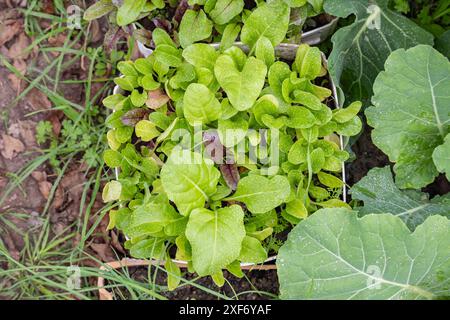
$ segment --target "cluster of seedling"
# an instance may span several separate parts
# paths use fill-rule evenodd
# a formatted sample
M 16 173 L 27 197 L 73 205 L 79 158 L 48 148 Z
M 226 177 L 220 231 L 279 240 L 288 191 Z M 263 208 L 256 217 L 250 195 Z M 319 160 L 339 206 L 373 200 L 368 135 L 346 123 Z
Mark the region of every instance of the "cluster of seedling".
M 283 40 L 283 34 L 272 41 L 264 36 L 260 37 L 252 26 L 244 26 L 242 38 L 249 53 L 223 40 L 219 50 L 206 43 L 196 43 L 180 48 L 163 29 L 153 30 L 155 50 L 150 57 L 118 63 L 122 76 L 114 79 L 121 92 L 111 95 L 102 102 L 114 111 L 106 122 L 111 128 L 107 135 L 110 148 L 104 155 L 105 163 L 118 171 L 118 178 L 106 184 L 103 195 L 105 201 L 119 201 L 122 207 L 111 212 L 111 226 L 121 229 L 129 239 L 126 244 L 132 256 L 140 258 L 167 258 L 170 270 L 176 269 L 170 258 L 188 261 L 190 268 L 202 276 L 211 275 L 217 284 L 224 284 L 222 270 L 226 269 L 241 276 L 240 263 L 262 263 L 268 258 L 270 244 L 281 233 L 321 207 L 349 207 L 340 198 L 344 184 L 340 177 L 343 162 L 350 156 L 341 147 L 340 136 L 354 136 L 360 132 L 361 122 L 357 115 L 362 104 L 357 102 L 344 109 L 335 108 L 331 88 L 321 51 L 307 45 L 294 46 L 294 60 L 287 62 L 280 60 L 273 45 Z

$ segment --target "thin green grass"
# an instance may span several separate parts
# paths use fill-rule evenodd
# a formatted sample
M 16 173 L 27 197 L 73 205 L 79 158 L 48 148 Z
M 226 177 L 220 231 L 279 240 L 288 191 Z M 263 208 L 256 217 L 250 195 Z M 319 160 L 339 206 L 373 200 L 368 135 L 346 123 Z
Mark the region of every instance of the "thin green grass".
M 148 268 L 146 281 L 141 282 L 133 278 L 130 268 L 111 269 L 103 270 L 88 266 L 87 261 L 106 268 L 107 266 L 86 250 L 102 220 L 114 206 L 106 205 L 98 210 L 94 210 L 95 201 L 99 193 L 103 182 L 109 180 L 112 173 L 106 169 L 100 156 L 96 165 L 87 167 L 80 200 L 79 217 L 73 224 L 66 227 L 61 234 L 55 235 L 52 230 L 49 211 L 57 189 L 68 170 L 77 168 L 86 150 L 78 144 L 71 144 L 76 133 L 70 133 L 63 141 L 59 139 L 58 144 L 40 148 L 36 157 L 17 172 L 9 174 L 10 182 L 0 195 L 0 207 L 22 184 L 33 172 L 54 159 L 58 160 L 59 165 L 54 168 L 56 175 L 53 179 L 49 196 L 44 208 L 35 219 L 38 223 L 33 227 L 23 231 L 10 220 L 11 216 L 25 222 L 29 219 L 29 214 L 18 212 L 0 212 L 0 232 L 12 231 L 22 236 L 24 243 L 19 260 L 15 260 L 7 250 L 5 244 L 0 241 L 0 265 L 7 265 L 6 269 L 0 269 L 0 295 L 13 299 L 70 299 L 89 300 L 98 298 L 97 277 L 105 278 L 105 289 L 109 290 L 115 299 L 166 299 L 164 294 L 168 292 L 167 286 L 158 282 L 158 275 L 168 272 L 159 265 Z M 73 123 L 73 128 L 79 128 L 83 133 L 96 138 L 90 148 L 96 155 L 101 155 L 106 147 L 105 136 L 107 129 L 104 123 L 99 122 L 93 111 L 103 96 L 111 90 L 111 77 L 94 77 L 96 62 L 111 63 L 106 57 L 100 57 L 100 49 L 86 50 L 85 44 L 80 48 L 75 45 L 90 37 L 85 23 L 82 30 L 71 30 L 66 27 L 68 17 L 62 0 L 53 1 L 57 13 L 53 15 L 40 12 L 40 0 L 31 0 L 23 11 L 26 33 L 34 38 L 33 42 L 24 50 L 30 52 L 39 46 L 39 55 L 48 62 L 43 70 L 38 68 L 35 61 L 30 64 L 28 73 L 35 76 L 23 76 L 4 56 L 0 55 L 0 63 L 25 82 L 28 87 L 7 107 L 12 108 L 35 87 L 47 96 L 54 106 L 50 110 L 33 111 L 28 116 L 60 109 Z M 203 291 L 217 299 L 237 299 L 247 293 L 253 293 L 272 298 L 272 294 L 258 291 L 252 284 L 252 291 L 237 293 L 228 282 L 234 292 L 233 297 L 226 296 L 218 289 L 207 288 L 197 283 L 199 278 L 189 280 L 180 276 L 180 289 L 191 286 Z M 88 78 L 82 80 L 62 79 L 61 75 L 81 59 L 89 61 Z M 61 90 L 61 85 L 80 85 L 84 86 L 84 100 L 79 104 L 66 98 Z M 47 46 L 46 40 L 62 34 L 67 37 L 62 47 Z M 72 287 L 76 278 L 78 271 L 81 284 L 80 288 Z M 39 23 L 44 18 L 51 26 L 44 30 Z M 104 83 L 103 87 L 93 93 L 93 83 Z M 131 56 L 132 44 L 129 50 L 125 57 Z M 55 52 L 59 53 L 57 57 L 51 56 Z M 3 119 L 7 123 L 7 114 Z

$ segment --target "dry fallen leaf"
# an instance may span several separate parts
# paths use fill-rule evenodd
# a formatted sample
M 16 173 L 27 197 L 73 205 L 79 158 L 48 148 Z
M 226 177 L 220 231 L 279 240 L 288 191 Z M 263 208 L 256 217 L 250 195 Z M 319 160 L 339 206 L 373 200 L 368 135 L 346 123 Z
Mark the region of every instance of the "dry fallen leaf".
M 43 197 L 47 200 L 49 197 L 51 191 L 52 185 L 50 182 L 46 181 L 42 181 L 38 183 L 39 190 Z
M 36 111 L 46 109 L 50 109 L 52 105 L 52 104 L 45 94 L 43 93 L 39 90 L 35 88 L 34 88 L 30 90 L 31 91 L 27 94 L 26 99 L 27 103 L 31 108 L 32 109 Z
M 54 208 L 61 208 L 64 202 L 64 191 L 62 188 L 58 187 L 55 192 L 52 204 L 53 209 Z
M 15 138 L 21 138 L 21 142 L 22 140 L 26 146 L 29 147 L 36 146 L 35 133 L 36 122 L 29 120 L 23 120 L 12 124 L 8 129 L 8 134 L 14 137 Z
M 7 20 L 5 21 L 0 22 L 0 46 L 2 46 L 6 43 L 11 40 L 22 30 L 23 26 L 20 20 Z
M 35 171 L 31 173 L 31 175 L 35 180 L 39 182 L 40 181 L 46 180 L 47 178 L 47 174 L 43 171 Z
M 64 114 L 62 111 L 58 110 L 52 110 L 46 119 L 48 122 L 49 120 L 52 125 L 54 135 L 58 137 L 61 132 L 61 127 L 62 127 L 60 118 L 61 119 L 64 119 Z
M 8 232 L 2 234 L 2 238 L 11 257 L 15 260 L 19 261 L 20 259 L 20 253 L 15 244 L 15 242 L 8 233 Z
M 21 91 L 21 87 L 22 81 L 19 77 L 14 74 L 10 74 L 9 73 L 8 78 L 12 83 L 12 86 L 16 91 L 18 95 Z M 20 74 L 25 75 L 25 74 L 27 67 L 25 61 L 21 60 L 14 60 L 14 64 L 13 62 L 14 67 L 18 70 Z
M 117 259 L 116 258 L 109 244 L 103 243 L 92 243 L 90 246 L 97 254 L 102 261 L 107 262 L 113 261 Z
M 36 124 L 34 121 L 28 120 L 22 120 L 24 121 L 19 121 L 19 125 L 20 135 L 26 146 L 35 146 L 36 144 L 35 132 Z
M 110 231 L 111 237 L 111 244 L 114 248 L 115 249 L 120 252 L 124 254 L 126 253 L 121 243 L 118 236 L 114 230 L 112 230 Z
M 48 181 L 47 180 L 47 174 L 43 171 L 33 171 L 31 175 L 38 183 L 38 187 L 40 192 L 45 199 L 48 199 L 52 186 L 52 184 Z
M 100 25 L 98 21 L 97 20 L 93 20 L 90 24 L 90 31 L 89 33 L 91 37 L 91 42 L 95 43 L 96 42 L 100 41 L 103 39 L 104 35 L 100 27 Z
M 9 160 L 13 159 L 16 155 L 24 151 L 25 150 L 25 146 L 24 145 L 20 140 L 8 135 L 4 134 L 2 134 L 2 140 L 0 144 L 1 154 L 3 157 Z
M 23 60 L 27 59 L 30 53 L 30 51 L 26 52 L 25 49 L 30 45 L 30 41 L 28 37 L 23 33 L 22 32 L 14 43 L 10 48 L 8 54 L 9 58 L 17 60 Z
M 52 229 L 57 235 L 68 231 L 70 227 L 75 220 L 80 219 L 80 205 L 82 198 L 85 180 L 85 168 L 82 166 L 78 166 L 66 173 L 61 180 L 56 190 L 54 199 L 50 209 L 50 220 L 52 223 Z M 85 200 L 89 203 L 89 197 Z
M 56 47 L 60 47 L 63 46 L 67 38 L 67 35 L 64 33 L 60 33 L 55 36 L 51 37 L 48 38 L 48 41 L 49 45 Z

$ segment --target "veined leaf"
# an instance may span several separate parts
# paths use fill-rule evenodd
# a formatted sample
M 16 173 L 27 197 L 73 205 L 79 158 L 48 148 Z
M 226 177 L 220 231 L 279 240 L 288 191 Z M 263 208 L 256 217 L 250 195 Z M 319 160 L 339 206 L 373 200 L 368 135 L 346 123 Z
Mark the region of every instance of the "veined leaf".
M 249 210 L 251 212 L 255 214 L 260 213 L 264 213 L 273 209 L 282 204 L 288 197 L 290 193 L 290 184 L 286 177 L 282 176 L 276 176 L 270 179 L 266 177 L 258 175 L 249 175 L 239 181 L 236 192 L 231 196 L 223 200 L 227 201 L 231 200 L 238 201 L 245 203 Z
M 246 110 L 252 107 L 259 95 L 264 85 L 267 69 L 267 68 L 264 62 L 253 57 L 248 58 L 241 72 L 230 55 L 222 54 L 216 61 L 214 72 L 218 82 L 225 91 L 233 107 L 240 111 Z
M 84 14 L 83 18 L 86 20 L 91 21 L 99 18 L 109 13 L 115 9 L 117 7 L 113 4 L 112 0 L 101 0 L 96 2 L 87 9 Z
M 159 259 L 164 259 L 164 244 L 165 238 L 147 238 L 149 239 L 144 239 L 135 243 L 131 245 L 129 249 L 132 256 L 138 258 L 146 259 L 150 258 Z
M 450 198 L 439 197 L 429 200 L 427 195 L 419 191 L 410 190 L 406 192 L 400 191 L 395 184 L 389 167 L 383 168 L 375 168 L 369 171 L 367 175 L 351 188 L 352 198 L 364 201 L 364 207 L 358 208 L 359 212 L 364 215 L 375 213 L 390 213 L 399 217 L 404 221 L 411 230 L 422 223 L 426 218 L 432 215 L 442 215 L 450 218 Z
M 270 66 L 274 63 L 275 59 L 275 53 L 274 48 L 269 39 L 265 37 L 261 37 L 256 43 L 255 56 L 259 59 L 265 62 L 266 66 L 270 68 Z
M 198 123 L 206 124 L 219 118 L 221 113 L 221 107 L 220 103 L 213 92 L 205 85 L 196 83 L 191 83 L 188 87 L 185 93 L 183 101 L 183 109 L 184 115 L 188 121 L 192 126 Z
M 434 151 L 432 157 L 438 171 L 446 174 L 447 180 L 450 180 L 450 134 L 447 134 L 445 141 L 442 145 L 437 147 Z
M 109 202 L 114 201 L 119 199 L 122 191 L 122 186 L 120 182 L 115 180 L 108 182 L 103 189 L 102 196 L 103 201 L 105 202 Z
M 375 145 L 388 155 L 390 160 L 395 163 L 396 183 L 401 188 L 420 188 L 432 183 L 439 173 L 433 161 L 432 154 L 437 147 L 443 144 L 445 136 L 450 132 L 450 61 L 430 46 L 421 45 L 406 51 L 401 49 L 393 53 L 386 62 L 386 70 L 379 75 L 374 84 L 374 96 L 372 100 L 374 105 L 366 110 L 368 124 L 375 128 L 372 132 L 372 138 Z
M 223 32 L 221 41 L 220 46 L 220 50 L 223 51 L 231 47 L 234 43 L 239 35 L 240 31 L 241 31 L 241 27 L 239 24 L 235 23 L 228 23 Z
M 221 25 L 228 23 L 229 21 L 242 12 L 244 5 L 244 0 L 217 0 L 214 8 L 209 13 L 210 16 L 215 23 Z
M 233 205 L 231 206 L 213 211 L 202 208 L 193 210 L 189 218 L 186 230 L 186 236 L 192 247 L 192 259 L 195 271 L 201 276 L 216 274 L 239 257 L 241 249 L 241 245 L 245 235 L 244 221 L 243 223 L 244 213 L 239 205 Z
M 157 47 L 162 44 L 168 45 L 176 48 L 177 47 L 176 45 L 168 33 L 163 29 L 158 27 L 152 31 L 152 39 L 155 45 L 155 47 Z
M 251 48 L 254 48 L 256 44 L 261 37 L 265 37 L 270 40 L 270 41 L 274 47 L 281 43 L 285 37 L 289 24 L 290 10 L 289 6 L 282 0 L 274 0 L 267 4 L 263 3 L 256 9 L 252 13 L 246 20 L 241 33 L 241 40 Z
M 296 57 L 294 62 L 294 66 L 301 78 L 307 78 L 313 80 L 318 77 L 321 73 L 322 67 L 322 58 L 320 49 L 316 47 L 311 47 L 306 44 L 301 44 L 297 50 Z
M 120 26 L 124 26 L 130 24 L 135 21 L 143 10 L 147 1 L 145 0 L 124 0 L 122 5 L 119 8 L 117 14 L 117 24 Z
M 192 10 L 187 10 L 184 15 L 180 25 L 179 37 L 181 46 L 184 48 L 195 42 L 206 39 L 211 36 L 213 24 L 208 18 L 203 10 L 196 11 Z
M 346 209 L 321 209 L 307 219 L 299 223 L 290 233 L 288 239 L 279 251 L 277 262 L 281 296 L 282 299 L 434 299 L 448 294 L 448 276 L 450 272 L 450 220 L 440 216 L 433 216 L 429 218 L 412 233 L 399 218 L 388 214 L 367 215 L 359 220 L 356 213 Z
M 185 150 L 175 148 L 167 161 L 163 166 L 161 170 L 161 181 L 164 189 L 170 200 L 175 203 L 181 214 L 186 215 L 193 209 L 203 207 L 206 201 L 216 192 L 216 188 L 220 175 L 219 170 L 214 167 L 214 163 L 208 159 L 204 159 L 200 154 Z
M 182 63 L 182 61 L 181 50 L 178 49 L 170 45 L 165 44 L 161 44 L 155 49 L 154 54 L 155 59 L 160 62 L 168 66 L 179 67 Z
M 124 232 L 131 238 L 152 235 L 164 230 L 166 228 L 170 231 L 170 225 L 176 223 L 182 219 L 187 219 L 179 214 L 178 214 L 165 195 L 158 195 L 153 201 L 144 204 L 136 208 L 131 215 L 129 224 Z
M 193 44 L 184 49 L 182 55 L 185 60 L 197 68 L 206 68 L 212 71 L 214 70 L 214 66 L 217 58 L 219 54 L 213 47 L 207 44 L 197 43 L 198 44 Z
M 333 50 L 329 58 L 329 71 L 336 85 L 340 87 L 350 101 L 361 100 L 367 105 L 372 93 L 373 82 L 378 74 L 383 68 L 385 61 L 392 52 L 400 48 L 408 48 L 422 43 L 431 45 L 433 41 L 433 36 L 419 27 L 407 18 L 390 10 L 388 6 L 389 0 L 326 0 L 323 7 L 327 13 L 344 18 L 352 14 L 356 15 L 355 23 L 340 29 L 333 35 Z
M 151 121 L 147 120 L 141 120 L 136 124 L 135 128 L 135 132 L 136 136 L 142 139 L 142 141 L 150 141 L 160 135 L 161 133 Z
M 177 288 L 181 281 L 181 271 L 177 264 L 171 260 L 170 256 L 167 253 L 166 258 L 165 265 L 164 265 L 167 272 L 167 283 L 169 291 L 175 290 Z
M 267 252 L 264 248 L 259 240 L 253 237 L 245 236 L 242 242 L 242 246 L 239 257 L 239 261 L 250 263 L 263 263 L 267 258 Z

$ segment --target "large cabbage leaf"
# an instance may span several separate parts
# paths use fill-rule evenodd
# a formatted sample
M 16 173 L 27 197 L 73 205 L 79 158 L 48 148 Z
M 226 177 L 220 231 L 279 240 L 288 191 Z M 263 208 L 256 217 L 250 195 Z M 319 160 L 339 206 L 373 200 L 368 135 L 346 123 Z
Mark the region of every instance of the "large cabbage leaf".
M 385 71 L 380 73 L 374 84 L 374 96 L 372 100 L 374 106 L 367 109 L 366 114 L 369 125 L 375 128 L 372 132 L 372 141 L 395 163 L 396 183 L 401 188 L 420 188 L 432 183 L 440 171 L 445 171 L 445 166 L 441 166 L 441 156 L 446 154 L 442 151 L 435 157 L 438 162 L 439 170 L 433 160 L 433 153 L 435 149 L 444 144 L 444 140 L 450 132 L 450 64 L 447 58 L 431 47 L 423 44 L 407 50 L 401 49 L 394 52 L 386 62 Z M 442 148 L 448 148 L 449 144 L 445 144 Z
M 450 218 L 450 196 L 441 197 L 437 196 L 430 201 L 427 194 L 414 190 L 401 191 L 395 184 L 389 167 L 384 168 L 373 168 L 366 176 L 353 186 L 351 190 L 352 198 L 360 200 L 364 202 L 364 207 L 359 208 L 359 213 L 364 215 L 374 213 L 391 213 L 401 218 L 408 226 L 412 230 L 423 222 L 428 216 L 439 214 Z
M 288 239 L 280 250 L 277 262 L 281 298 L 287 299 L 433 299 L 449 295 L 448 287 L 450 283 L 450 220 L 438 215 L 430 217 L 412 233 L 398 217 L 388 214 L 374 214 L 358 218 L 356 213 L 348 209 L 322 209 L 296 226 L 289 235 Z
M 344 91 L 347 98 L 351 101 L 360 100 L 367 105 L 372 94 L 372 88 L 374 80 L 383 67 L 385 61 L 392 52 L 400 48 L 408 48 L 420 44 L 433 44 L 433 36 L 419 27 L 413 22 L 407 18 L 390 10 L 388 6 L 389 0 L 326 0 L 324 6 L 326 12 L 339 17 L 347 17 L 353 14 L 356 15 L 354 23 L 338 30 L 333 37 L 333 50 L 329 58 L 329 70 L 336 84 Z

